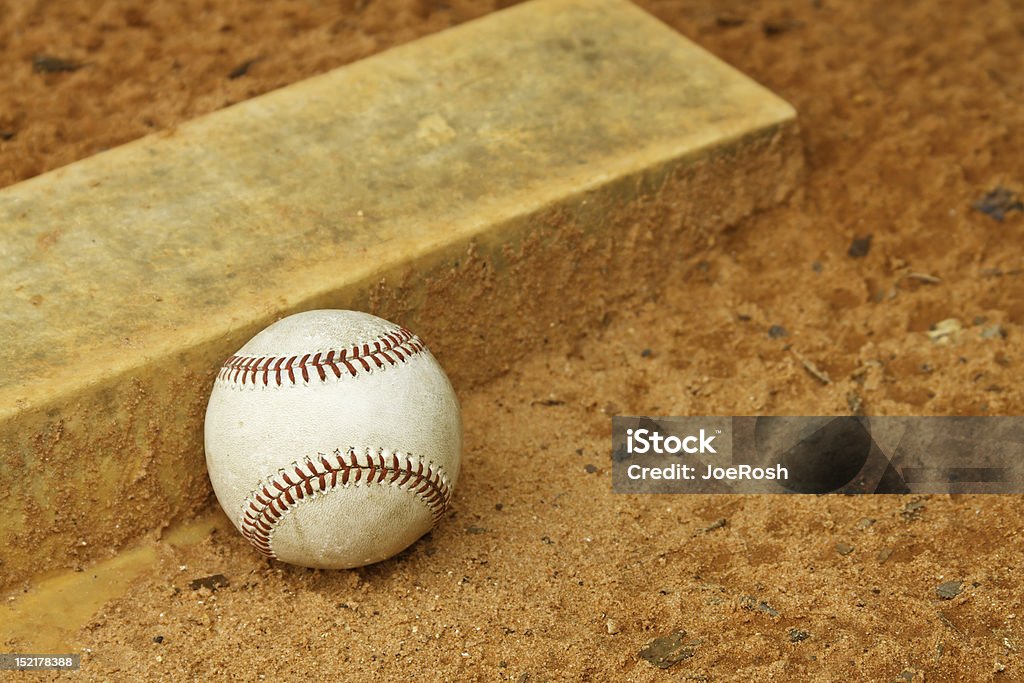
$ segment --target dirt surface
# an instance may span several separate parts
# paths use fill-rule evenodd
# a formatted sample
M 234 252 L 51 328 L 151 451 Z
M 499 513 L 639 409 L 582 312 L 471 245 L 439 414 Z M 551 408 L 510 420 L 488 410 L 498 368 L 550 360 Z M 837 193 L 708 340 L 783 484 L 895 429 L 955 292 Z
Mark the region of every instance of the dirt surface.
M 789 100 L 800 112 L 809 170 L 805 187 L 785 205 L 744 221 L 707 252 L 687 258 L 657 291 L 637 294 L 571 343 L 552 342 L 490 384 L 462 389 L 467 441 L 464 468 L 452 513 L 430 536 L 393 561 L 346 573 L 303 570 L 261 561 L 235 532 L 218 531 L 194 548 L 162 544 L 160 568 L 141 579 L 126 598 L 107 604 L 80 635 L 86 678 L 343 678 L 347 680 L 807 680 L 940 681 L 1024 679 L 1020 496 L 838 497 L 625 497 L 610 494 L 609 417 L 614 414 L 1013 414 L 1021 411 L 1023 217 L 1013 195 L 1024 190 L 1024 6 L 1007 1 L 893 2 L 868 1 L 649 2 L 644 7 Z M 0 182 L 13 181 L 492 9 L 495 3 L 449 2 L 297 3 L 105 3 L 97 14 L 57 0 L 46 3 L 7 3 L 0 24 L 0 52 L 9 68 L 0 81 Z M 33 72 L 36 53 L 80 61 L 76 71 Z M 258 57 L 243 76 L 228 78 L 233 68 Z M 220 579 L 192 590 L 191 581 L 217 573 Z M 927 332 L 948 318 L 944 340 Z

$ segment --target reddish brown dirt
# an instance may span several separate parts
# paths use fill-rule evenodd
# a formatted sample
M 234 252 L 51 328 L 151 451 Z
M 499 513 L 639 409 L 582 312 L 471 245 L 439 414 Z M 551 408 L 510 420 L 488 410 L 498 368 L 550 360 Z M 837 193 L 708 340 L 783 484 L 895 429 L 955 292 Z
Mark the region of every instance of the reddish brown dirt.
M 1020 496 L 842 497 L 624 497 L 611 495 L 607 461 L 609 414 L 841 413 L 857 407 L 870 414 L 1019 414 L 1024 324 L 1023 213 L 1011 211 L 1001 222 L 970 207 L 994 187 L 1024 191 L 1024 6 L 1007 0 L 889 1 L 885 0 L 646 1 L 644 7 L 789 100 L 801 114 L 809 171 L 806 185 L 787 205 L 747 220 L 657 293 L 610 311 L 606 326 L 580 331 L 578 343 L 548 347 L 495 382 L 463 394 L 468 452 L 452 518 L 399 559 L 353 572 L 320 572 L 266 564 L 234 534 L 215 533 L 196 549 L 162 548 L 163 566 L 136 586 L 130 598 L 108 604 L 81 635 L 88 678 L 146 677 L 337 678 L 348 680 L 837 680 L 906 681 L 1024 680 L 1024 628 Z M 499 3 L 394 1 L 366 3 L 110 2 L 96 15 L 67 0 L 8 3 L 0 19 L 0 54 L 8 68 L 0 80 L 0 182 L 10 182 L 493 9 Z M 663 672 L 637 656 L 648 641 L 683 629 L 694 655 Z M 80 60 L 77 72 L 38 74 L 31 70 L 36 52 Z M 948 317 L 959 319 L 963 330 L 947 344 L 932 343 L 927 329 Z M 189 590 L 187 580 L 218 572 L 231 580 L 215 593 Z M 961 596 L 941 601 L 934 588 L 950 578 L 966 582 Z M 794 351 L 832 378 L 826 386 L 809 375 Z M 863 258 L 848 255 L 854 238 L 873 237 Z M 258 57 L 244 77 L 226 78 L 232 68 Z

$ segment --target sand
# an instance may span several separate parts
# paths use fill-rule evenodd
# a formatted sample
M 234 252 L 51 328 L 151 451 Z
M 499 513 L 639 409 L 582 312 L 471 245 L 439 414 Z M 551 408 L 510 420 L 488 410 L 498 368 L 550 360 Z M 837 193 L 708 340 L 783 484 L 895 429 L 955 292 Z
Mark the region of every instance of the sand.
M 394 560 L 360 570 L 334 572 L 299 569 L 263 561 L 224 523 L 197 545 L 159 544 L 160 563 L 131 586 L 130 595 L 107 603 L 78 635 L 85 680 L 234 677 L 248 679 L 600 681 L 864 680 L 943 681 L 1024 679 L 1024 643 L 1020 496 L 624 497 L 610 493 L 609 416 L 616 414 L 1016 414 L 1021 410 L 1023 212 L 971 208 L 993 190 L 1024 191 L 1024 79 L 1018 61 L 1024 46 L 1024 6 L 1008 1 L 949 0 L 939 13 L 929 1 L 648 1 L 639 4 L 792 102 L 800 113 L 809 170 L 805 186 L 784 205 L 744 221 L 705 252 L 685 255 L 659 288 L 633 295 L 570 342 L 553 341 L 491 383 L 459 386 L 467 430 L 464 472 L 451 513 L 431 535 Z M 56 0 L 48 3 L 10 3 L 0 22 L 0 55 L 10 67 L 0 79 L 0 182 L 8 183 L 496 8 L 493 2 L 264 3 L 108 3 L 96 14 Z M 33 72 L 35 53 L 80 61 L 75 72 Z M 940 345 L 926 334 L 933 325 L 954 317 L 961 329 Z M 191 580 L 222 573 L 228 585 L 191 590 Z M 807 371 L 802 357 L 830 379 L 827 384 Z M 258 58 L 243 75 L 227 77 L 246 61 Z

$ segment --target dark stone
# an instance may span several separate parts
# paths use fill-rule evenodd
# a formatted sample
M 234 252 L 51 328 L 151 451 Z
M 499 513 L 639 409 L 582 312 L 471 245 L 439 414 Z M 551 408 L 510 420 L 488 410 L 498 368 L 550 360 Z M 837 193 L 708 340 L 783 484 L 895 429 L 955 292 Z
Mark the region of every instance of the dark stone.
M 685 642 L 686 632 L 682 630 L 676 630 L 665 636 L 655 639 L 639 652 L 639 656 L 653 666 L 662 669 L 666 669 L 694 656 L 698 641 Z
M 47 73 L 72 72 L 81 68 L 82 64 L 73 60 L 42 54 L 37 54 L 32 58 L 33 70 L 37 73 Z
M 794 628 L 790 628 L 788 631 L 789 640 L 794 643 L 804 641 L 810 637 L 810 633 L 806 631 L 800 629 Z
M 999 186 L 984 195 L 981 199 L 972 204 L 973 208 L 989 216 L 998 221 L 1002 222 L 1009 211 L 1024 211 L 1024 203 L 1017 194 L 1004 187 Z
M 866 257 L 870 250 L 872 241 L 872 235 L 854 237 L 848 249 L 847 254 L 852 258 L 862 258 Z
M 947 581 L 938 585 L 935 590 L 939 598 L 945 600 L 950 600 L 958 596 L 963 590 L 963 581 L 953 580 L 955 581 Z

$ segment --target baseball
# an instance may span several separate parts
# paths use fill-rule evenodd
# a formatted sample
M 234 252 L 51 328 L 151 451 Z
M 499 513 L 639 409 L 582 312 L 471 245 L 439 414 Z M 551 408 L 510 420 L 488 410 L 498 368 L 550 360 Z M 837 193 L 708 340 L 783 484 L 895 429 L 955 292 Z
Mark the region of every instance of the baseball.
M 459 474 L 462 434 L 458 402 L 446 375 L 424 344 L 413 332 L 370 314 L 342 310 L 316 310 L 293 315 L 270 325 L 224 362 L 215 382 L 205 418 L 205 448 L 209 475 L 219 503 L 245 538 L 265 556 L 306 567 L 347 568 L 366 565 L 396 555 L 426 533 L 446 511 Z

